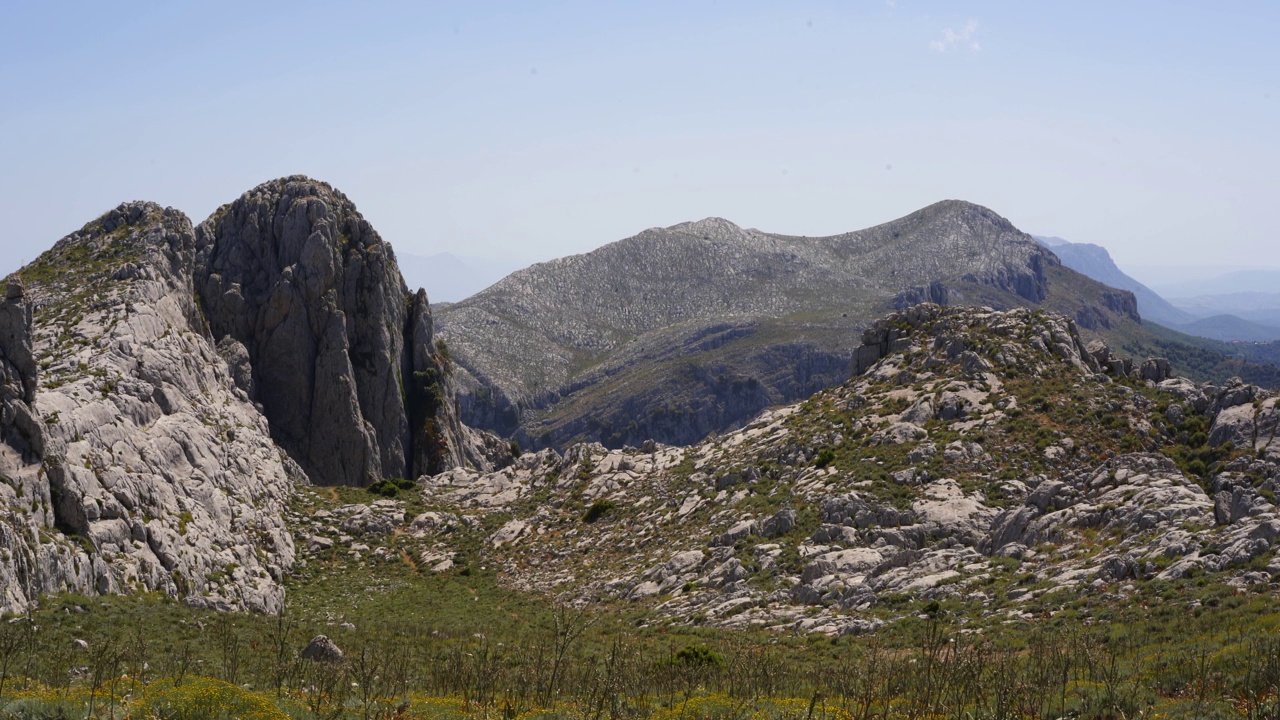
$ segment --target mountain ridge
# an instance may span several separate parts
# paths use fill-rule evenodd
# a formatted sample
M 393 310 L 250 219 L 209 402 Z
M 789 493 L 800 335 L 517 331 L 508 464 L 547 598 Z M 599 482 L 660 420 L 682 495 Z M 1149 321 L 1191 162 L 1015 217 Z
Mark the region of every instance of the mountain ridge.
M 993 211 L 964 201 L 946 200 L 873 228 L 823 237 L 790 236 L 743 228 L 723 218 L 708 218 L 645 231 L 590 252 L 521 269 L 472 298 L 439 309 L 440 332 L 465 372 L 459 386 L 464 420 L 539 447 L 587 439 L 634 444 L 646 439 L 631 422 L 664 414 L 676 418 L 653 439 L 681 444 L 744 421 L 767 406 L 791 401 L 842 380 L 834 368 L 850 360 L 857 331 L 884 310 L 929 300 L 1002 306 L 1045 303 L 1074 316 L 1091 331 L 1139 319 L 1132 297 L 1061 268 L 1056 256 Z M 654 381 L 630 383 L 626 366 L 640 367 L 648 355 L 665 356 L 662 347 L 678 347 L 726 322 L 737 329 L 711 353 L 693 349 L 689 359 L 664 371 L 679 389 L 653 390 Z M 596 404 L 596 391 L 631 410 L 605 417 L 569 407 Z M 816 369 L 795 382 L 767 379 L 796 360 Z M 1076 288 L 1050 298 L 1050 284 Z
M 549 450 L 515 459 L 517 447 L 463 423 L 464 416 L 501 408 L 482 396 L 496 385 L 458 358 L 471 351 L 466 341 L 445 343 L 424 291 L 410 294 L 396 268 L 395 254 L 340 191 L 301 175 L 254 187 L 196 227 L 178 210 L 144 202 L 123 203 L 64 238 L 9 280 L 0 308 L 0 535 L 10 552 L 0 557 L 0 601 L 6 611 L 28 608 L 49 592 L 96 594 L 156 592 L 202 608 L 277 612 L 296 561 L 342 545 L 359 557 L 357 537 L 397 526 L 393 501 L 346 509 L 342 521 L 298 517 L 287 504 L 309 482 L 347 484 L 393 495 L 419 483 L 432 497 L 449 495 L 450 485 L 482 478 L 485 492 L 528 470 L 541 479 L 614 452 L 580 445 L 573 461 Z M 1140 331 L 1134 296 L 1082 277 L 991 210 L 949 200 L 868 230 L 821 238 L 774 235 L 713 218 L 647 231 L 596 252 L 528 268 L 460 310 L 493 310 L 530 321 L 525 336 L 498 333 L 508 357 L 533 348 L 561 365 L 539 365 L 568 380 L 533 391 L 509 407 L 513 424 L 532 411 L 532 430 L 660 450 L 653 437 L 697 437 L 731 428 L 735 444 L 747 441 L 763 411 L 847 382 L 851 371 L 869 369 L 893 415 L 901 415 L 893 388 L 910 380 L 889 357 L 911 348 L 886 335 L 872 358 L 857 350 L 859 337 L 936 316 L 994 323 L 991 309 L 940 309 L 921 300 L 1010 307 L 1017 324 L 1045 328 L 1020 333 L 1003 355 L 957 324 L 909 359 L 916 377 L 960 364 L 955 387 L 937 394 L 932 413 L 948 422 L 961 418 L 966 395 L 948 396 L 989 363 L 1056 352 L 1081 373 L 1166 382 L 1168 363 L 1136 364 L 1085 344 L 1094 335 Z M 1242 409 L 1228 430 L 1204 424 L 1215 446 L 1246 434 Z M 1222 458 L 1198 442 L 1178 462 L 1200 461 L 1206 471 Z M 643 261 L 608 276 L 599 271 L 619 249 Z M 1225 398 L 1262 397 L 1234 381 L 1210 393 Z M 541 397 L 563 402 L 558 418 L 531 404 Z M 594 313 L 589 323 L 572 316 L 575 304 Z M 446 557 L 428 554 L 431 568 L 447 566 Z M 893 307 L 905 308 L 888 320 L 871 321 Z M 495 508 L 520 495 L 489 499 Z
M 1194 316 L 1176 307 L 1152 290 L 1123 272 L 1114 262 L 1106 248 L 1095 244 L 1070 242 L 1059 237 L 1048 237 L 1032 235 L 1035 239 L 1053 250 L 1066 266 L 1107 285 L 1133 292 L 1137 298 L 1139 310 L 1143 317 L 1168 326 L 1175 326 L 1194 321 Z
M 1024 307 L 1006 311 L 921 304 L 877 320 L 862 334 L 857 375 L 796 404 L 765 411 L 741 428 L 692 446 L 608 449 L 595 442 L 522 455 L 512 467 L 492 473 L 459 470 L 424 480 L 422 495 L 437 504 L 418 520 L 433 563 L 460 557 L 450 527 L 475 526 L 492 516 L 482 554 L 512 587 L 552 594 L 565 604 L 610 603 L 647 606 L 669 621 L 735 629 L 755 627 L 835 636 L 866 633 L 903 617 L 903 600 L 976 602 L 986 622 L 1020 621 L 1029 605 L 1051 609 L 1101 591 L 1122 601 L 1141 586 L 1209 573 L 1235 587 L 1260 586 L 1280 570 L 1272 551 L 1280 525 L 1272 488 L 1280 479 L 1280 422 L 1276 396 L 1236 380 L 1204 386 L 1171 375 L 1168 361 L 1122 359 L 1100 341 L 1086 342 L 1070 318 Z
M 1256 303 L 1267 298 L 1265 294 L 1240 295 L 1245 301 L 1233 300 L 1232 296 L 1212 296 L 1166 300 L 1146 286 L 1126 274 L 1116 266 L 1106 249 L 1095 244 L 1070 242 L 1058 237 L 1032 236 L 1054 251 L 1067 266 L 1108 285 L 1134 292 L 1144 318 L 1171 329 L 1198 337 L 1221 341 L 1266 342 L 1280 339 L 1280 329 L 1273 324 L 1280 316 L 1280 312 L 1259 308 Z

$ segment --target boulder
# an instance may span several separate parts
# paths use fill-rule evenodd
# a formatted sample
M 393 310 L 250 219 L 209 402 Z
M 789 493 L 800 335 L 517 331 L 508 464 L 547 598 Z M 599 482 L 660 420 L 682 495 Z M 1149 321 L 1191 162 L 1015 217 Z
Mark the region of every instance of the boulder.
M 344 659 L 344 653 L 331 639 L 324 635 L 318 635 L 312 639 L 300 654 L 301 659 L 323 663 L 341 663 Z
M 772 516 L 766 519 L 761 525 L 761 534 L 767 538 L 774 538 L 788 533 L 795 528 L 797 515 L 795 510 L 788 508 L 779 511 Z
M 1108 367 L 1110 363 L 1111 359 L 1110 349 L 1105 342 L 1098 340 L 1093 340 L 1086 345 L 1086 352 L 1100 367 Z
M 1139 377 L 1143 380 L 1159 383 L 1172 377 L 1172 367 L 1168 360 L 1163 358 L 1148 358 L 1142 365 L 1139 371 Z
M 1238 377 L 1232 377 L 1226 381 L 1213 398 L 1209 409 L 1209 413 L 1219 412 L 1226 409 L 1246 404 L 1252 403 L 1258 395 L 1259 390 L 1255 385 L 1246 384 Z
M 932 400 L 927 397 L 922 397 L 915 402 L 910 408 L 901 415 L 900 421 L 917 425 L 923 425 L 930 420 L 934 419 L 935 415 L 935 408 Z
M 755 520 L 749 519 L 743 519 L 731 527 L 724 533 L 718 536 L 711 541 L 710 545 L 714 547 L 721 546 L 732 546 L 740 540 L 745 538 L 755 533 L 758 528 L 758 524 Z
M 1256 434 L 1255 417 L 1256 413 L 1254 407 L 1250 404 L 1232 405 L 1218 412 L 1211 427 L 1208 437 L 1209 444 L 1214 447 L 1229 443 L 1238 448 L 1242 449 L 1253 448 Z
M 490 537 L 489 541 L 492 547 L 496 548 L 506 545 L 513 544 L 526 534 L 529 529 L 528 523 L 514 518 L 506 523 Z
M 801 575 L 801 581 L 807 584 L 827 575 L 847 575 L 867 571 L 881 564 L 885 559 L 883 554 L 878 550 L 870 548 L 853 548 L 823 554 L 806 566 Z
M 737 558 L 730 558 L 713 570 L 707 577 L 707 582 L 714 587 L 722 587 L 747 578 L 749 572 Z
M 986 535 L 997 512 L 983 503 L 981 497 L 974 495 L 966 495 L 955 480 L 945 479 L 930 484 L 922 490 L 922 498 L 913 503 L 912 510 L 930 529 L 930 534 L 939 537 L 957 537 L 970 544 L 976 545 L 982 537 Z
M 876 433 L 872 438 L 876 441 L 881 443 L 902 444 L 928 438 L 928 432 L 923 428 L 908 422 L 899 422 L 891 424 L 888 428 Z

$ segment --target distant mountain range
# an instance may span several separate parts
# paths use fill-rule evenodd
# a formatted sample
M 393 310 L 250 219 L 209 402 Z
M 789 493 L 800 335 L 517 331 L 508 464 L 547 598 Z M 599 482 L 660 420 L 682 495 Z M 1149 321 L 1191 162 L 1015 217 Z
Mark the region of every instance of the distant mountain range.
M 1059 256 L 1064 265 L 1105 284 L 1134 292 L 1142 318 L 1191 335 L 1222 341 L 1265 342 L 1280 340 L 1280 292 L 1232 292 L 1220 295 L 1207 294 L 1192 298 L 1166 299 L 1118 268 L 1104 247 L 1087 243 L 1073 243 L 1057 237 L 1032 236 Z M 1181 287 L 1187 291 L 1213 291 L 1231 287 L 1233 281 L 1240 283 L 1239 287 L 1280 287 L 1280 271 L 1242 271 L 1203 281 L 1185 282 L 1173 287 Z
M 1226 295 L 1252 292 L 1273 294 L 1280 290 L 1280 269 L 1265 269 L 1242 270 L 1214 275 L 1209 277 L 1155 284 L 1157 290 L 1166 298 L 1186 298 L 1210 295 Z
M 1053 250 L 1066 266 L 1107 285 L 1133 292 L 1137 298 L 1139 311 L 1144 319 L 1149 319 L 1172 327 L 1193 321 L 1196 317 L 1175 307 L 1146 286 L 1126 274 L 1117 267 L 1106 249 L 1098 245 L 1086 243 L 1072 243 L 1057 237 L 1038 236 L 1034 238 Z
M 1227 314 L 1235 316 L 1254 323 L 1275 328 L 1280 326 L 1280 292 L 1268 291 L 1239 291 L 1219 294 L 1207 294 L 1185 297 L 1174 297 L 1169 301 L 1176 306 L 1199 317 Z

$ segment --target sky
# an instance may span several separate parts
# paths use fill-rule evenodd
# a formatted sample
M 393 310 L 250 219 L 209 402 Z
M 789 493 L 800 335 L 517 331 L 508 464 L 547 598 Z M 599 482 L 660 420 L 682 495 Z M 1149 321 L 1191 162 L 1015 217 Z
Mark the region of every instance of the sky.
M 916 2 L 912 0 L 593 2 L 75 2 L 4 0 L 0 15 L 0 273 L 11 271 L 122 200 L 146 199 L 182 209 L 196 222 L 262 181 L 299 172 L 329 182 L 346 193 L 398 253 L 444 253 L 525 263 L 582 252 L 650 228 L 714 215 L 771 232 L 822 236 L 873 226 L 949 197 L 989 206 L 1025 231 L 1104 245 L 1123 268 L 1200 270 L 1280 266 L 1280 237 L 1273 218 L 1280 199 L 1280 2 Z

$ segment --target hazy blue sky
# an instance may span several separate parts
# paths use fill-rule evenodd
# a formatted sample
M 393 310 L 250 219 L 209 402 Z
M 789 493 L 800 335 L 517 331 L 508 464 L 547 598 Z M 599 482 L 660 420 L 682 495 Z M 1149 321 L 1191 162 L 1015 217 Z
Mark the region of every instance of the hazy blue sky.
M 849 231 L 889 220 L 946 197 L 987 204 L 1026 231 L 1106 245 L 1122 266 L 1189 265 L 1280 266 L 1280 140 L 1280 3 L 1138 2 L 666 2 L 454 3 L 70 2 L 3 0 L 0 17 L 0 272 L 9 271 L 123 199 L 149 199 L 185 210 L 196 221 L 261 181 L 291 173 L 306 173 L 340 187 L 400 252 L 464 254 L 533 261 L 590 249 L 650 227 L 716 215 L 765 230 L 814 235 Z

